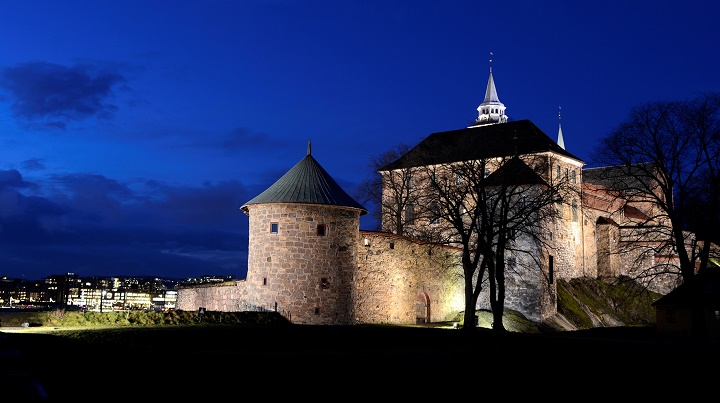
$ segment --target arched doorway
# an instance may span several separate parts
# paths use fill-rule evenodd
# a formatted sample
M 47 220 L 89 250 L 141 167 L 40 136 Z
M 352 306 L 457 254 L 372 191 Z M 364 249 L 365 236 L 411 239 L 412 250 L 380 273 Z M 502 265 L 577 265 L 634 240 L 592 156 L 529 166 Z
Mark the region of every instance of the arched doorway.
M 430 313 L 430 300 L 428 296 L 425 292 L 422 292 L 417 295 L 416 299 L 415 308 L 416 324 L 420 324 L 429 323 L 431 318 Z

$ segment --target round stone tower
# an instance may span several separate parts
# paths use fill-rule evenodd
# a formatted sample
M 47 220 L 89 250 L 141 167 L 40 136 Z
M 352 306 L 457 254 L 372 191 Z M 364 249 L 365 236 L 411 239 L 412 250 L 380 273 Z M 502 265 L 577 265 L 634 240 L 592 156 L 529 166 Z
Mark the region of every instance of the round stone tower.
M 352 324 L 353 315 L 353 276 L 357 266 L 357 243 L 359 239 L 359 217 L 367 213 L 366 209 L 344 191 L 311 155 L 311 147 L 309 142 L 307 155 L 265 191 L 240 207 L 249 217 L 249 236 L 248 269 L 246 278 L 247 302 L 254 309 L 277 310 L 294 323 L 315 324 Z

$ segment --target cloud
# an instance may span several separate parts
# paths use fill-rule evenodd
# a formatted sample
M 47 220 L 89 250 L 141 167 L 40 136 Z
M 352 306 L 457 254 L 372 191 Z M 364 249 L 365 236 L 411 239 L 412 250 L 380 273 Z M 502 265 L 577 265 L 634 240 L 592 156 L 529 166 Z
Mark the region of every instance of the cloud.
M 243 149 L 261 147 L 271 149 L 283 145 L 283 143 L 270 137 L 266 134 L 262 133 L 256 134 L 251 134 L 245 129 L 240 128 L 236 129 L 222 141 L 222 147 L 227 150 L 238 149 Z
M 23 161 L 22 166 L 24 169 L 32 171 L 43 170 L 46 168 L 46 167 L 43 160 L 35 159 L 31 159 L 29 160 Z
M 91 117 L 108 118 L 117 110 L 117 106 L 109 102 L 115 87 L 126 82 L 125 77 L 118 72 L 115 67 L 95 65 L 89 63 L 66 66 L 44 62 L 32 62 L 4 68 L 0 72 L 0 87 L 9 92 L 14 115 L 36 125 L 64 129 L 69 122 L 83 120 Z
M 25 278 L 40 279 L 48 275 L 72 272 L 83 275 L 152 275 L 174 278 L 194 277 L 204 275 L 234 275 L 241 278 L 246 274 L 248 220 L 238 208 L 247 198 L 244 187 L 238 182 L 206 183 L 198 187 L 175 187 L 156 181 L 137 180 L 131 183 L 125 183 L 98 175 L 79 174 L 55 175 L 47 182 L 29 183 L 16 171 L 0 171 L 0 264 L 6 273 L 25 273 Z

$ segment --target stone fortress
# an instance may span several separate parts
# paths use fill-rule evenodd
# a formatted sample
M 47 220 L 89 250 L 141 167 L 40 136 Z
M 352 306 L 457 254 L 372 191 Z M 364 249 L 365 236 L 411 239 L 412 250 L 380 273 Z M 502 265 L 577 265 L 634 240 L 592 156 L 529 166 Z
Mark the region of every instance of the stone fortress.
M 459 257 L 461 250 L 455 247 L 436 245 L 389 232 L 359 230 L 360 216 L 369 212 L 345 192 L 314 158 L 309 142 L 306 156 L 266 190 L 240 207 L 249 218 L 248 272 L 245 279 L 216 284 L 180 287 L 175 309 L 190 311 L 202 309 L 225 312 L 269 310 L 280 312 L 293 323 L 321 325 L 374 324 L 410 324 L 450 321 L 464 310 L 464 283 Z M 576 188 L 575 197 L 562 201 L 562 218 L 552 224 L 552 252 L 537 250 L 540 265 L 524 270 L 512 270 L 507 277 L 506 308 L 517 310 L 539 324 L 557 313 L 556 280 L 583 277 L 611 278 L 654 266 L 653 258 L 643 263 L 643 268 L 629 264 L 638 257 L 624 254 L 622 245 L 626 240 L 622 232 L 652 215 L 652 206 L 619 206 L 602 182 L 604 168 L 583 169 L 585 162 L 565 150 L 562 129 L 559 125 L 557 140 L 553 140 L 528 120 L 508 121 L 504 105 L 499 101 L 491 68 L 484 100 L 478 108 L 478 117 L 473 125 L 460 129 L 432 134 L 398 160 L 382 168 L 383 174 L 410 167 L 411 154 L 425 147 L 441 147 L 445 144 L 460 144 L 464 155 L 446 156 L 449 162 L 472 158 L 502 157 L 516 154 L 541 156 L 552 162 L 546 179 L 563 177 Z M 656 291 L 665 294 L 677 284 L 669 282 L 654 285 Z M 489 300 L 484 292 L 478 299 L 477 309 L 489 309 Z

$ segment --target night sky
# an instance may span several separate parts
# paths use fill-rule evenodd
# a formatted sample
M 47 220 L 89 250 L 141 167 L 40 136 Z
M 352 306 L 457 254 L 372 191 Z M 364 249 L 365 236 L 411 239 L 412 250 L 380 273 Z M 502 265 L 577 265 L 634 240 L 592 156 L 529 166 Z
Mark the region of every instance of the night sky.
M 350 195 L 370 173 L 369 160 L 401 144 L 413 145 L 434 132 L 459 129 L 473 123 L 485 91 L 491 63 L 499 98 L 511 120 L 529 119 L 555 140 L 560 119 L 566 149 L 592 166 L 592 148 L 626 117 L 631 107 L 658 100 L 686 100 L 705 92 L 720 91 L 720 3 L 708 1 L 605 1 L 601 2 L 541 1 L 292 1 L 288 0 L 204 1 L 78 1 L 30 0 L 0 2 L 0 277 L 35 279 L 70 272 L 83 276 L 150 275 L 175 279 L 211 275 L 244 277 L 247 264 L 248 218 L 239 208 L 270 185 L 305 156 L 311 140 L 313 156 Z M 369 214 L 361 219 L 362 230 L 375 227 Z

